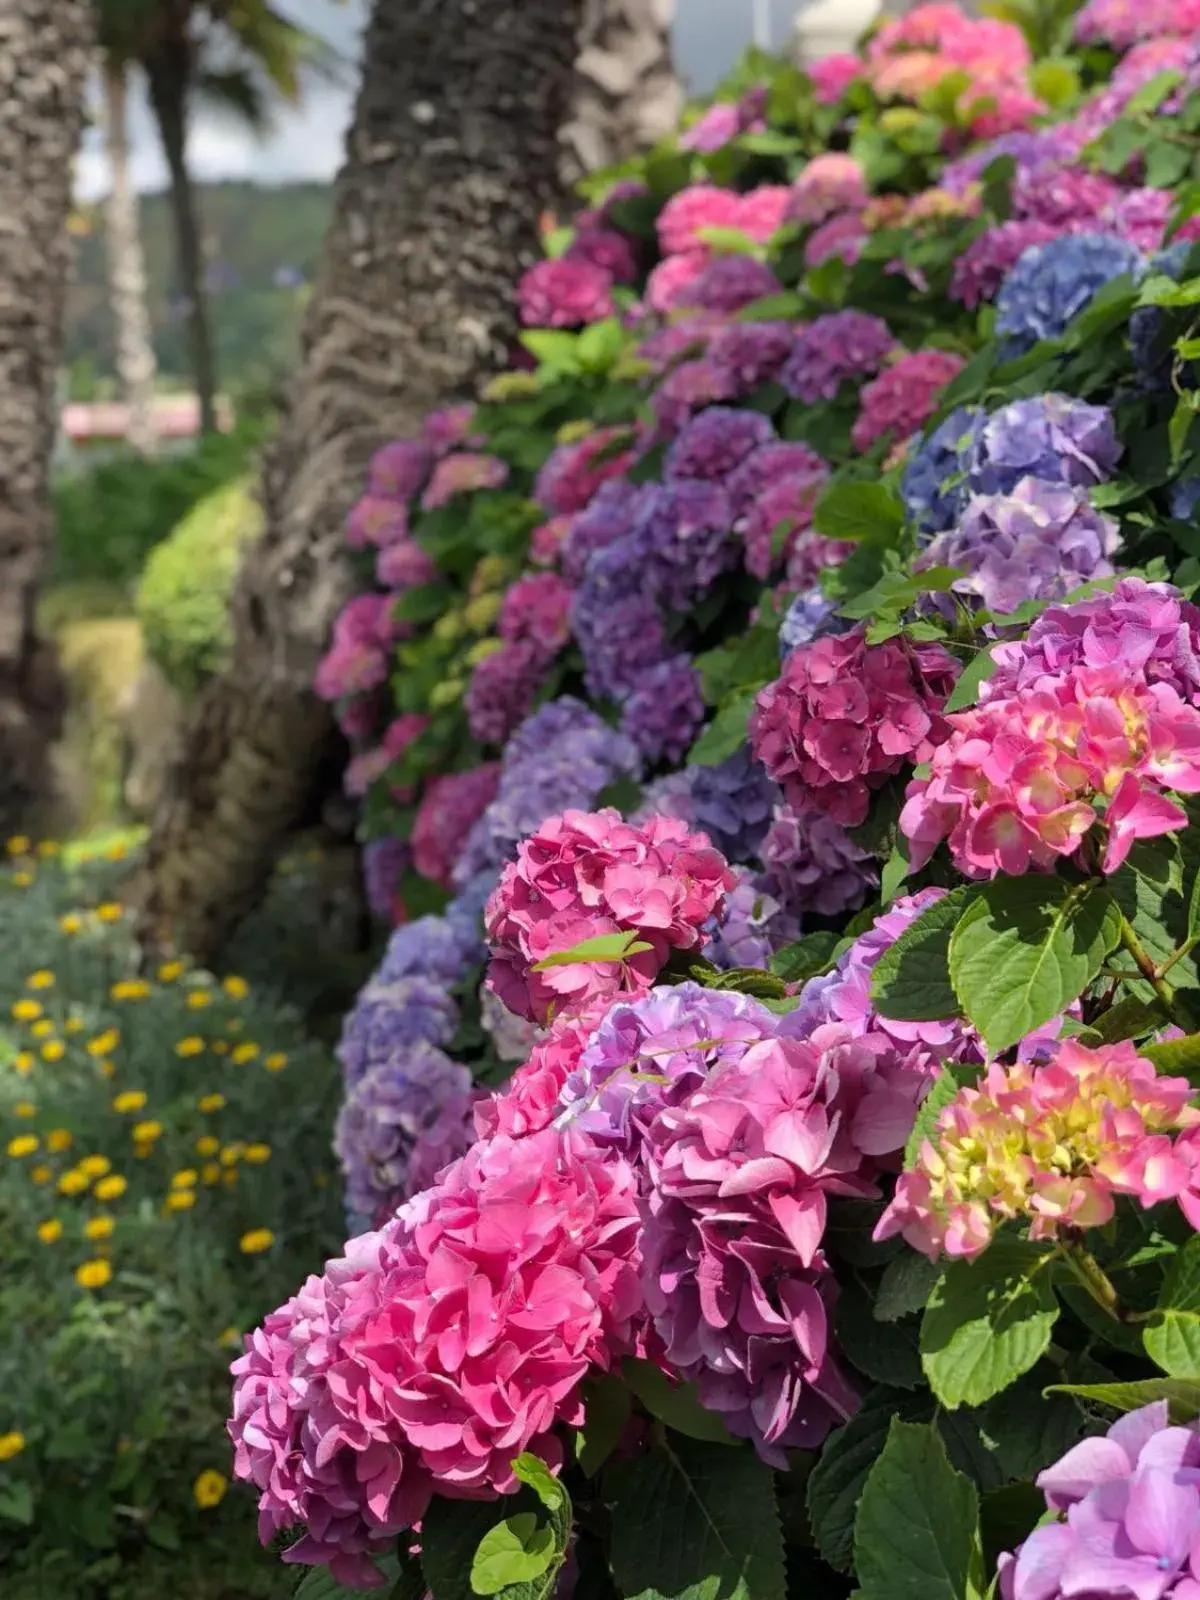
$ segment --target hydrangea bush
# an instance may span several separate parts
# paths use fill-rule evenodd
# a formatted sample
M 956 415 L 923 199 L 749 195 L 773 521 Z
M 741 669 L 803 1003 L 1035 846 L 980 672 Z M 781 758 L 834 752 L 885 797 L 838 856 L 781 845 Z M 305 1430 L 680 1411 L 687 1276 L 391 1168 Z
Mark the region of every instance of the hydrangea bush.
M 854 1596 L 858 1600 L 1152 1600 L 1200 1594 L 1200 1241 L 1200 544 L 1196 543 L 1200 15 L 1096 0 L 1071 18 L 968 19 L 951 4 L 924 4 L 808 74 L 758 64 L 649 159 L 598 179 L 520 286 L 523 364 L 378 457 L 349 534 L 374 580 L 339 623 L 317 681 L 355 743 L 366 835 L 391 840 L 390 946 L 342 1034 L 346 1095 L 337 1135 L 354 1238 L 251 1336 L 234 1367 L 234 1468 L 258 1493 L 261 1532 L 327 1587 L 538 1600 L 591 1585 L 625 1596 Z

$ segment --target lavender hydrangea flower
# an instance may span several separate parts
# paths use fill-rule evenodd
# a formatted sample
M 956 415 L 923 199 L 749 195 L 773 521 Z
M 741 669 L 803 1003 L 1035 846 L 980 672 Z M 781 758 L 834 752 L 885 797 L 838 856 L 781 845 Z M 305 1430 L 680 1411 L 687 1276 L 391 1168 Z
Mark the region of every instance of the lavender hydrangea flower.
M 397 908 L 400 881 L 409 863 L 410 853 L 405 841 L 392 837 L 383 837 L 366 842 L 363 848 L 362 859 L 364 890 L 371 914 L 382 920 L 392 920 Z
M 757 300 L 780 293 L 782 285 L 772 268 L 752 257 L 743 255 L 718 256 L 701 271 L 697 277 L 680 292 L 677 303 L 680 307 L 694 307 L 703 311 L 732 315 Z
M 752 1044 L 776 1035 L 776 1017 L 753 997 L 688 983 L 653 989 L 634 1000 L 613 1006 L 599 1024 L 560 1093 L 560 1125 L 576 1125 L 600 1142 L 634 1153 L 648 1123 L 664 1104 L 676 1104 L 722 1063 L 740 1059 Z
M 691 825 L 695 822 L 691 795 L 693 776 L 700 768 L 687 768 L 660 776 L 644 788 L 641 803 L 628 819 L 638 827 L 654 816 L 672 817 Z
M 1010 357 L 1024 353 L 1040 341 L 1060 338 L 1072 320 L 1090 303 L 1100 288 L 1126 274 L 1135 274 L 1142 259 L 1134 245 L 1109 233 L 1069 234 L 1028 249 L 1006 277 L 996 300 L 995 332 L 1003 354 Z
M 1192 520 L 1197 506 L 1200 502 L 1200 475 L 1192 475 L 1179 480 L 1171 487 L 1169 505 L 1171 516 L 1184 521 Z
M 995 613 L 1010 613 L 1030 599 L 1061 599 L 1085 582 L 1113 575 L 1112 558 L 1121 543 L 1116 521 L 1093 509 L 1084 490 L 1025 477 L 1006 495 L 972 497 L 956 526 L 934 537 L 917 566 L 945 566 L 959 569 L 964 575 L 953 582 L 952 594 L 968 597 Z M 952 617 L 954 602 L 949 594 L 930 597 L 936 607 Z
M 409 1162 L 419 1137 L 435 1126 L 446 1106 L 470 1096 L 471 1073 L 429 1042 L 419 1041 L 392 1052 L 351 1084 L 338 1118 L 334 1145 L 345 1175 L 347 1204 L 354 1213 L 374 1218 L 384 1206 L 398 1204 L 409 1195 Z
M 644 594 L 613 595 L 589 578 L 576 594 L 572 612 L 572 628 L 584 658 L 587 687 L 594 697 L 623 699 L 636 688 L 640 677 L 666 658 L 668 646 L 662 617 L 652 597 Z
M 695 826 L 708 835 L 713 845 L 731 862 L 746 863 L 754 859 L 770 825 L 774 808 L 781 798 L 777 785 L 769 778 L 762 764 L 753 758 L 747 745 L 743 745 L 721 763 L 690 768 L 691 815 Z
M 847 310 L 822 316 L 798 330 L 792 354 L 782 372 L 781 380 L 789 395 L 810 405 L 835 398 L 842 383 L 852 379 L 860 380 L 876 375 L 898 342 L 885 322 L 879 318 L 857 310 Z
M 1121 452 L 1110 410 L 1055 392 L 1040 396 L 1013 401 L 993 413 L 976 433 L 966 463 L 970 492 L 989 494 L 1010 492 L 1023 477 L 1032 476 L 1047 482 L 1060 482 L 1084 488 L 1109 480 Z
M 645 491 L 623 480 L 610 480 L 599 489 L 585 509 L 574 517 L 562 546 L 561 564 L 564 576 L 575 586 L 582 582 L 592 552 L 612 545 L 630 532 L 635 511 Z
M 1036 130 L 1017 130 L 992 139 L 944 167 L 940 180 L 941 186 L 955 194 L 962 194 L 974 183 L 980 180 L 988 167 L 1001 156 L 1012 156 L 1018 173 L 1032 173 L 1061 166 L 1073 160 L 1087 139 L 1069 124 L 1061 123 Z
M 718 377 L 724 397 L 738 399 L 748 396 L 762 384 L 776 378 L 793 349 L 794 331 L 790 323 L 780 321 L 732 323 L 718 333 L 709 345 L 708 358 Z
M 687 478 L 705 479 L 718 482 L 727 477 L 757 448 L 775 440 L 775 431 L 769 419 L 756 412 L 724 407 L 712 407 L 699 415 L 688 424 L 668 452 L 665 475 L 668 481 Z
M 477 932 L 467 933 L 448 916 L 428 915 L 397 927 L 390 938 L 383 959 L 375 975 L 375 980 L 384 987 L 408 978 L 423 977 L 444 986 L 450 986 L 457 982 L 464 968 L 476 955 L 481 940 Z
M 829 632 L 845 631 L 851 625 L 849 620 L 837 617 L 837 602 L 827 598 L 818 586 L 813 586 L 796 595 L 791 602 L 781 622 L 779 634 L 780 660 L 786 660 L 793 650 Z
M 846 830 L 829 817 L 816 813 L 800 814 L 780 800 L 762 842 L 763 886 L 790 913 L 798 917 L 810 912 L 831 917 L 861 907 L 879 881 L 873 856 L 853 842 Z
M 693 741 L 703 722 L 705 709 L 699 675 L 690 657 L 683 653 L 661 662 L 639 676 L 624 704 L 620 728 L 651 765 L 663 760 L 679 761 Z
M 418 975 L 384 982 L 377 976 L 364 987 L 346 1018 L 336 1053 L 346 1082 L 351 1087 L 374 1068 L 389 1061 L 396 1053 L 422 1043 L 444 1047 L 453 1037 L 459 1023 L 459 1007 L 438 981 Z
M 766 889 L 764 876 L 740 869 L 737 884 L 726 896 L 723 922 L 712 927 L 703 954 L 715 965 L 726 970 L 742 967 L 767 967 L 771 957 L 800 936 L 800 922 Z
M 964 470 L 966 461 L 984 424 L 985 414 L 981 406 L 957 407 L 925 438 L 909 460 L 902 479 L 901 492 L 909 512 L 923 533 L 931 534 L 951 527 L 960 515 L 969 493 Z
M 736 564 L 740 548 L 733 532 L 734 513 L 730 498 L 718 484 L 694 479 L 687 479 L 651 488 L 638 504 L 630 537 L 609 548 L 639 589 L 643 588 L 668 610 L 684 611 L 709 589 L 718 576 Z

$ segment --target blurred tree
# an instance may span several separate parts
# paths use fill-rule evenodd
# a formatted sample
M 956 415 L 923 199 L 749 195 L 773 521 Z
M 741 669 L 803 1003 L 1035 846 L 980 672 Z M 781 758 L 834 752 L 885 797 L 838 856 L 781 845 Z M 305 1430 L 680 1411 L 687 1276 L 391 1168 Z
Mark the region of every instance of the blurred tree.
M 671 59 L 670 34 L 676 0 L 585 0 L 581 8 L 576 88 L 571 112 L 562 132 L 565 178 L 571 183 L 585 173 L 616 163 L 658 141 L 676 127 L 683 101 Z
M 0 318 L 0 660 L 0 828 L 8 834 L 30 825 L 52 789 L 49 750 L 61 711 L 58 673 L 53 653 L 35 634 L 34 613 L 37 589 L 52 542 L 49 470 L 56 429 L 56 389 L 70 248 L 67 227 L 74 156 L 82 126 L 85 85 L 92 45 L 90 0 L 6 0 L 0 8 Z

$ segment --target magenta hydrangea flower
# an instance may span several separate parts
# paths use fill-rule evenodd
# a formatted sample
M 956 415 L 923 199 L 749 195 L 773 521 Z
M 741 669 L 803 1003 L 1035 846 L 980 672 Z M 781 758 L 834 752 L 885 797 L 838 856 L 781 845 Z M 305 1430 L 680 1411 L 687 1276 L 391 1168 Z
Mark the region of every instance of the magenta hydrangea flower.
M 879 880 L 873 856 L 854 842 L 840 825 L 822 813 L 798 813 L 785 803 L 775 806 L 773 819 L 760 848 L 764 886 L 791 914 L 815 913 L 833 917 L 862 906 Z
M 1075 18 L 1074 37 L 1080 43 L 1107 43 L 1117 50 L 1125 50 L 1138 41 L 1152 39 L 1160 35 L 1187 35 L 1200 27 L 1200 3 L 1196 0 L 1119 0 L 1089 0 Z
M 726 863 L 703 834 L 691 834 L 683 823 L 658 816 L 638 827 L 624 822 L 612 808 L 593 813 L 571 811 L 548 819 L 518 847 L 517 860 L 507 865 L 485 911 L 485 923 L 493 949 L 487 983 L 515 1013 L 540 1021 L 563 1011 L 580 1012 L 603 997 L 651 987 L 672 949 L 696 949 L 704 923 L 720 910 L 724 894 L 734 881 Z M 595 936 L 628 932 L 648 948 L 619 959 L 581 961 L 536 970 L 543 959 Z
M 510 640 L 529 640 L 549 657 L 556 654 L 570 637 L 570 607 L 573 590 L 565 580 L 553 573 L 537 573 L 520 578 L 506 591 L 496 629 L 501 637 Z
M 433 510 L 446 505 L 458 495 L 502 487 L 508 479 L 509 469 L 506 463 L 497 456 L 466 451 L 445 454 L 438 462 L 421 499 L 422 509 Z
M 471 436 L 477 408 L 473 402 L 464 402 L 435 410 L 426 416 L 421 428 L 421 437 L 431 448 L 436 456 L 440 457 L 462 445 L 479 445 L 483 439 Z
M 1109 205 L 1102 220 L 1107 227 L 1136 246 L 1143 254 L 1151 255 L 1162 247 L 1165 232 L 1175 201 L 1171 191 L 1142 187 L 1118 195 Z
M 472 737 L 485 744 L 502 744 L 531 711 L 536 694 L 546 677 L 548 658 L 543 646 L 529 638 L 505 642 L 501 648 L 484 657 L 475 667 L 464 698 L 468 724 Z
M 741 227 L 742 197 L 733 191 L 706 184 L 691 185 L 678 192 L 669 199 L 657 218 L 657 229 L 660 248 L 664 256 L 674 256 L 708 249 L 702 235 L 704 230 L 712 228 L 735 229 Z
M 1102 818 L 1105 836 L 1102 870 L 1116 872 L 1135 841 L 1186 827 L 1187 816 L 1169 792 L 1200 793 L 1200 712 L 1183 702 L 1171 686 L 1114 668 L 1073 668 L 1055 677 L 1046 676 L 1014 698 L 997 698 L 946 719 L 950 734 L 932 753 L 930 775 L 910 781 L 900 820 L 914 868 L 925 864 L 943 838 L 963 875 L 976 879 L 1052 868 L 1059 858 L 1076 856 L 1082 840 Z
M 397 499 L 369 492 L 355 504 L 347 518 L 346 541 L 350 549 L 361 550 L 373 546 L 381 550 L 406 539 L 409 531 L 409 515 L 407 505 Z
M 704 153 L 711 153 L 722 148 L 736 138 L 742 130 L 742 119 L 738 102 L 717 102 L 705 109 L 702 113 L 679 137 L 679 148 Z
M 807 163 L 793 183 L 785 218 L 790 222 L 806 226 L 825 222 L 835 214 L 862 211 L 870 199 L 863 169 L 856 157 L 844 153 L 826 152 L 815 157 Z M 862 71 L 862 63 L 853 57 L 858 72 Z
M 881 439 L 899 441 L 921 430 L 935 411 L 942 392 L 964 365 L 963 358 L 952 352 L 926 348 L 903 355 L 864 387 L 861 394 L 861 410 L 852 430 L 852 441 L 856 449 L 864 451 Z
M 404 538 L 379 550 L 376 560 L 375 570 L 377 582 L 395 594 L 433 582 L 438 576 L 436 565 L 414 538 Z
M 818 103 L 822 105 L 830 105 L 840 100 L 848 85 L 865 73 L 865 64 L 861 57 L 852 53 L 836 53 L 817 60 L 807 65 L 805 71 L 812 81 Z
M 696 308 L 702 312 L 731 315 L 758 300 L 779 293 L 783 287 L 772 269 L 764 263 L 746 255 L 724 255 L 714 259 L 679 288 L 674 300 L 675 308 Z
M 371 458 L 368 469 L 368 494 L 404 502 L 411 501 L 421 489 L 433 464 L 434 454 L 431 444 L 422 438 L 395 440 L 376 451 Z
M 481 1140 L 499 1132 L 513 1138 L 523 1138 L 548 1128 L 562 1112 L 561 1098 L 564 1086 L 577 1068 L 583 1052 L 607 1008 L 608 1001 L 577 1016 L 559 1016 L 544 1037 L 534 1044 L 525 1063 L 518 1068 L 503 1089 L 474 1105 L 476 1132 Z
M 363 594 L 354 597 L 345 605 L 334 623 L 331 648 L 318 665 L 314 678 L 314 692 L 322 699 L 332 701 L 351 694 L 361 694 L 383 683 L 387 675 L 390 650 L 400 635 L 402 626 L 393 619 L 391 598 L 385 595 Z
M 939 644 L 892 641 L 868 646 L 863 625 L 845 634 L 823 637 L 793 651 L 784 664 L 780 678 L 759 693 L 749 727 L 752 750 L 797 810 L 819 810 L 847 827 L 866 819 L 871 793 L 905 765 L 925 762 L 950 729 L 941 711 L 957 677 L 959 665 Z
M 632 284 L 638 276 L 638 262 L 633 243 L 627 235 L 615 229 L 598 226 L 582 226 L 577 232 L 565 254 L 565 260 L 585 262 L 608 273 L 612 282 L 623 285 Z
M 629 431 L 618 427 L 595 429 L 581 439 L 558 446 L 541 469 L 536 480 L 533 499 L 552 515 L 572 514 L 583 510 L 604 483 L 623 476 L 634 461 L 633 451 L 616 448 Z
M 1066 1513 L 1064 1520 L 1042 1522 L 1014 1553 L 1002 1553 L 998 1562 L 1001 1600 L 1063 1600 L 1066 1596 L 1084 1594 L 1170 1597 L 1174 1600 L 1200 1600 L 1200 1424 L 1172 1426 L 1166 1399 L 1129 1412 L 1111 1425 L 1104 1436 L 1085 1438 L 1036 1478 L 1050 1512 Z
M 524 273 L 517 288 L 518 304 L 522 321 L 526 326 L 548 328 L 576 328 L 612 316 L 615 309 L 612 297 L 613 274 L 591 260 L 565 257 L 539 261 Z
M 448 888 L 453 887 L 453 868 L 466 843 L 472 827 L 496 795 L 500 777 L 500 763 L 490 762 L 464 772 L 443 774 L 429 783 L 414 822 L 411 841 L 415 869 L 423 876 Z
M 658 263 L 649 274 L 646 287 L 646 302 L 653 311 L 665 315 L 678 309 L 687 290 L 704 272 L 711 260 L 710 252 L 703 249 L 693 249 L 681 254 L 670 255 Z
M 895 337 L 883 320 L 856 309 L 826 314 L 801 327 L 796 335 L 793 352 L 780 378 L 789 395 L 809 405 L 836 398 L 842 382 L 875 375 L 898 345 Z
M 681 653 L 655 665 L 640 675 L 622 710 L 621 730 L 633 743 L 648 763 L 680 761 L 694 740 L 705 719 L 705 705 L 699 673 L 688 655 Z
M 1122 194 L 1121 186 L 1112 179 L 1080 166 L 1065 164 L 1055 166 L 1042 164 L 1032 168 L 1018 167 L 1012 187 L 1013 214 L 1023 221 L 1035 221 L 1052 226 L 1060 232 L 1079 226 L 1090 228 Z
M 970 243 L 956 260 L 949 290 L 951 296 L 970 309 L 994 299 L 1007 275 L 1027 249 L 1044 243 L 1057 236 L 1062 229 L 1050 222 L 1026 219 L 1006 221 L 990 228 Z
M 867 241 L 868 235 L 860 213 L 856 211 L 836 215 L 814 230 L 804 245 L 804 266 L 809 269 L 815 268 L 827 260 L 837 258 L 851 265 L 858 260 Z
M 775 440 L 775 431 L 769 419 L 757 412 L 726 407 L 713 407 L 694 418 L 681 433 L 667 454 L 665 475 L 668 480 L 691 478 L 719 481 L 729 476 L 756 449 Z
M 428 720 L 419 713 L 407 713 L 389 723 L 377 746 L 354 757 L 347 767 L 343 785 L 346 793 L 358 797 L 365 795 L 370 788 L 425 730 Z
M 718 332 L 709 345 L 708 358 L 724 390 L 722 398 L 741 398 L 750 394 L 760 385 L 777 377 L 793 348 L 794 332 L 791 324 L 780 320 L 732 324 Z

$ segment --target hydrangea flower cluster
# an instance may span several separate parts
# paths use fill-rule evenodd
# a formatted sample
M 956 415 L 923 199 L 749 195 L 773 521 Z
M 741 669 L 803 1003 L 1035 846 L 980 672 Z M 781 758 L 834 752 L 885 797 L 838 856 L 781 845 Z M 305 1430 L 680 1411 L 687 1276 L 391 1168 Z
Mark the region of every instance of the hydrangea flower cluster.
M 880 440 L 900 441 L 921 429 L 936 409 L 940 394 L 964 366 L 962 358 L 953 352 L 927 348 L 902 355 L 861 390 L 860 411 L 851 435 L 855 448 L 864 451 Z
M 389 596 L 375 594 L 361 594 L 348 601 L 335 621 L 331 648 L 319 664 L 314 679 L 314 690 L 320 698 L 330 701 L 364 693 L 381 685 L 387 676 L 390 651 L 403 629 L 392 617 Z
M 891 641 L 869 646 L 862 625 L 843 635 L 823 637 L 790 653 L 780 678 L 759 693 L 750 721 L 751 748 L 797 811 L 818 810 L 847 827 L 865 820 L 871 793 L 906 764 L 926 761 L 950 729 L 941 711 L 957 677 L 958 663 L 938 644 Z
M 563 257 L 539 261 L 525 272 L 517 291 L 521 319 L 526 326 L 548 328 L 577 328 L 611 316 L 615 309 L 612 298 L 613 274 L 602 265 L 587 259 Z
M 678 655 L 657 663 L 640 676 L 636 686 L 625 701 L 622 711 L 621 729 L 650 765 L 665 760 L 678 763 L 690 746 L 704 721 L 705 707 L 699 674 L 688 655 Z
M 500 781 L 500 763 L 488 763 L 464 772 L 443 774 L 429 782 L 414 822 L 411 839 L 414 866 L 422 876 L 445 887 L 452 887 L 455 865 L 472 828 L 494 798 Z
M 839 823 L 821 812 L 799 813 L 782 803 L 775 808 L 771 824 L 761 844 L 764 888 L 797 918 L 811 912 L 824 916 L 835 916 L 861 906 L 879 880 L 872 854 L 855 844 Z
M 809 405 L 836 398 L 842 382 L 874 376 L 897 348 L 897 341 L 883 320 L 855 309 L 826 314 L 803 326 L 795 337 L 790 356 L 782 370 L 781 381 L 791 396 Z
M 1068 234 L 1027 249 L 1006 277 L 996 298 L 996 332 L 1003 352 L 1011 356 L 1021 355 L 1040 341 L 1060 338 L 1073 319 L 1089 304 L 1101 288 L 1124 275 L 1137 273 L 1142 257 L 1134 245 L 1109 233 Z
M 1053 1237 L 1060 1227 L 1087 1228 L 1102 1226 L 1113 1216 L 1115 1195 L 1132 1195 L 1145 1207 L 1173 1197 L 1185 1187 L 1191 1168 L 1173 1158 L 1169 1134 L 1193 1126 L 1200 1114 L 1187 1107 L 1193 1091 L 1186 1078 L 1161 1076 L 1129 1041 L 1092 1050 L 1068 1039 L 1047 1064 L 990 1065 L 976 1087 L 964 1087 L 939 1114 L 932 1134 L 922 1144 L 915 1166 L 901 1175 L 893 1198 L 876 1229 L 877 1239 L 900 1233 L 909 1244 L 930 1256 L 972 1257 L 984 1251 L 1001 1223 L 1021 1218 L 1033 1238 Z

